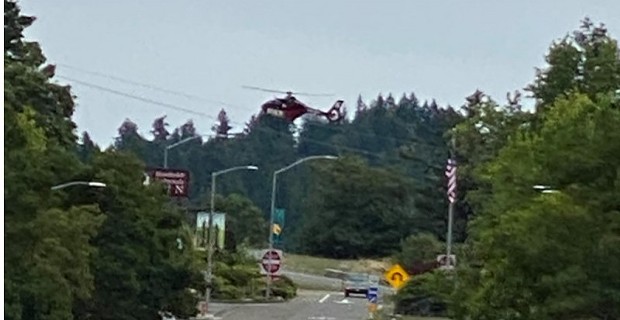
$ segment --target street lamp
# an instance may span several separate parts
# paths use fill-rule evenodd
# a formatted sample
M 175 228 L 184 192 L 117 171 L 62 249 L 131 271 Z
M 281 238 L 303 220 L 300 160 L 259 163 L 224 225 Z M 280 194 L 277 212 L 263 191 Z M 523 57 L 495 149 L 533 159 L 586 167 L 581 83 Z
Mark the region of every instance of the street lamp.
M 164 168 L 168 168 L 168 150 L 169 150 L 178 146 L 185 143 L 190 141 L 202 137 L 199 135 L 195 136 L 194 136 L 186 138 L 170 145 L 165 147 L 164 154 Z
M 269 235 L 269 251 L 273 250 L 273 236 L 272 227 L 274 223 L 274 217 L 275 205 L 276 193 L 277 175 L 290 169 L 304 162 L 312 160 L 334 160 L 339 158 L 331 155 L 318 155 L 316 156 L 311 156 L 300 159 L 289 165 L 283 168 L 277 170 L 273 172 L 272 190 L 271 205 L 270 212 Z M 270 295 L 271 279 L 269 272 L 266 273 L 267 279 L 267 283 L 266 296 L 268 299 Z M 269 254 L 268 262 L 269 270 L 271 269 L 271 254 Z
M 106 184 L 101 182 L 93 181 L 72 181 L 64 183 L 51 187 L 51 190 L 57 190 L 65 188 L 72 186 L 81 185 L 83 185 L 91 187 L 97 187 L 102 188 L 106 187 Z
M 543 185 L 533 185 L 532 188 L 541 192 L 542 193 L 558 193 L 561 191 L 553 189 L 551 186 Z
M 213 223 L 214 207 L 215 189 L 216 177 L 220 175 L 234 171 L 241 170 L 258 170 L 258 167 L 253 165 L 246 166 L 241 166 L 233 167 L 219 171 L 213 172 L 211 176 L 212 179 L 211 184 L 210 211 L 209 213 L 208 232 L 208 252 L 207 281 L 207 286 L 205 296 L 205 300 L 208 311 L 208 306 L 210 301 L 212 280 L 213 258 L 213 254 L 214 248 L 212 239 L 213 235 L 212 229 Z
M 551 189 L 551 187 L 546 185 L 536 185 L 532 186 L 532 188 L 538 190 L 542 190 Z

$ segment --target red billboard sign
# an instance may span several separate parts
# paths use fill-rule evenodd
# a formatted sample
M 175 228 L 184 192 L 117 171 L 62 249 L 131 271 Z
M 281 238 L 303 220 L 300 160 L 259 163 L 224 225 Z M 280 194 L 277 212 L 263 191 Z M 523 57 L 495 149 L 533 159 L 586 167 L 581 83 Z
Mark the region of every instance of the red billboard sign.
M 169 195 L 172 197 L 188 197 L 189 179 L 189 173 L 187 170 L 171 169 L 159 168 L 149 169 L 149 176 L 155 180 L 160 181 L 168 185 L 169 189 Z

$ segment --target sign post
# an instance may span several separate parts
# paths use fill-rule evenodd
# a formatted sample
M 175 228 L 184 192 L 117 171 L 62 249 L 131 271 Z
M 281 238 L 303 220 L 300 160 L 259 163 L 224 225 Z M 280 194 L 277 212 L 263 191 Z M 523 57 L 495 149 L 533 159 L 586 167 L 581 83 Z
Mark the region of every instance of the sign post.
M 447 258 L 448 256 L 444 254 L 440 254 L 442 255 L 438 255 L 436 260 L 439 264 L 440 265 L 440 269 L 445 270 L 452 270 L 455 268 L 456 264 L 456 255 L 452 254 L 449 257 L 449 259 Z
M 385 274 L 385 278 L 390 284 L 394 289 L 399 290 L 410 278 L 409 274 L 398 264 L 394 264 Z
M 378 287 L 377 285 L 373 283 L 368 289 L 367 298 L 369 303 L 368 308 L 369 314 L 371 318 L 374 318 L 374 316 L 377 310 L 378 298 Z

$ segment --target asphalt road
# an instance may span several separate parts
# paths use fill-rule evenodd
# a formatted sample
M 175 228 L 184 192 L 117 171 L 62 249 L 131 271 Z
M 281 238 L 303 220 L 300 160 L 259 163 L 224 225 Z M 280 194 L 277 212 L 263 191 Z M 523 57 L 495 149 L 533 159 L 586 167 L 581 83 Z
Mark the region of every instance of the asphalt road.
M 211 304 L 211 311 L 215 316 L 214 320 L 261 320 L 265 319 L 284 320 L 357 320 L 368 319 L 368 306 L 367 301 L 364 296 L 354 296 L 346 298 L 341 292 L 335 291 L 314 291 L 298 290 L 298 297 L 287 302 L 264 304 L 221 304 L 215 303 Z
M 284 270 L 282 273 L 292 279 L 299 287 L 312 289 L 316 288 L 320 288 L 325 290 L 336 291 L 340 291 L 342 284 L 342 280 L 338 279 L 321 276 L 295 272 Z M 378 286 L 380 296 L 384 294 L 391 294 L 395 291 L 390 287 L 382 286 Z

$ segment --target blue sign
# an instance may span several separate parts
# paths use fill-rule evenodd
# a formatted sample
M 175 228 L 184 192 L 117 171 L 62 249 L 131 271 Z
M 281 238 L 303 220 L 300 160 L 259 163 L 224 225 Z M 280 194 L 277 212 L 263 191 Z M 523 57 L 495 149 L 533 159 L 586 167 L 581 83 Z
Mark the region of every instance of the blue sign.
M 367 295 L 367 298 L 370 303 L 377 303 L 378 297 L 378 287 L 370 286 L 372 287 L 369 287 Z
M 370 294 L 368 299 L 370 303 L 372 303 L 376 304 L 378 302 L 378 298 L 375 294 L 375 296 L 370 296 Z

